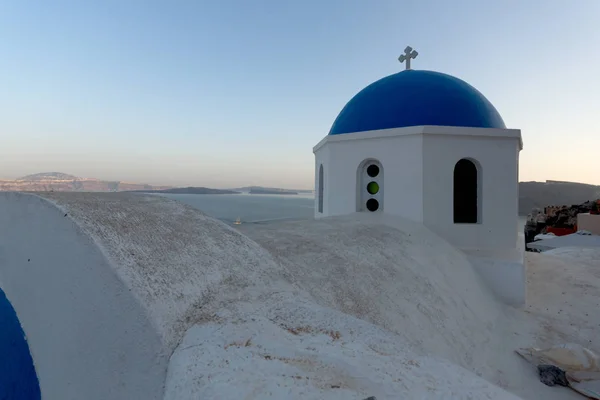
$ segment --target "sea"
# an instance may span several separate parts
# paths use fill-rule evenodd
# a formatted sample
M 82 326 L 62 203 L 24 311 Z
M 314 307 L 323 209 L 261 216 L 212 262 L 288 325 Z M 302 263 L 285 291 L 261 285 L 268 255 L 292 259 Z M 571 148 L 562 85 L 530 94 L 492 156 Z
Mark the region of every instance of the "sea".
M 176 200 L 196 208 L 209 215 L 226 223 L 232 224 L 239 218 L 242 223 L 260 223 L 278 220 L 306 219 L 314 216 L 314 194 L 283 195 L 234 194 L 228 195 L 171 194 L 158 194 Z
M 209 215 L 231 225 L 239 218 L 242 223 L 265 223 L 271 221 L 313 218 L 314 214 L 314 194 L 288 195 L 255 195 L 245 194 L 221 195 L 175 194 L 159 194 L 159 195 L 179 201 L 198 209 Z M 519 215 L 517 230 L 522 233 L 527 218 Z

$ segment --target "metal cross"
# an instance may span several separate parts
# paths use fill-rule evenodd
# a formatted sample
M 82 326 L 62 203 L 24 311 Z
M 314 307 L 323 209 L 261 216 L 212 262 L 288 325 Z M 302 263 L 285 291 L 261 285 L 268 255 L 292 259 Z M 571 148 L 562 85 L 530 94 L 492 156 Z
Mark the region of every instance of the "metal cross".
M 411 68 L 411 59 L 415 59 L 418 55 L 418 52 L 411 47 L 407 46 L 404 51 L 405 54 L 402 54 L 398 59 L 401 63 L 406 62 L 406 70 L 410 70 Z

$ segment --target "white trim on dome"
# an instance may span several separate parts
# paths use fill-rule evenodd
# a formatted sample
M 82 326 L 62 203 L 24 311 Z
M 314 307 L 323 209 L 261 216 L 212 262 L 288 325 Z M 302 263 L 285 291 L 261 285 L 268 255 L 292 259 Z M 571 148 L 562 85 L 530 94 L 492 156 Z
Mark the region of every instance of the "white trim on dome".
M 433 135 L 456 136 L 486 137 L 497 138 L 505 137 L 506 138 L 518 138 L 520 150 L 524 149 L 520 129 L 514 129 L 480 128 L 466 127 L 444 126 L 433 126 L 427 125 L 425 126 L 416 126 L 396 128 L 358 132 L 342 134 L 328 135 L 323 138 L 317 145 L 313 147 L 313 153 L 317 151 L 327 143 L 355 140 L 373 139 L 377 138 L 386 137 L 417 135 Z

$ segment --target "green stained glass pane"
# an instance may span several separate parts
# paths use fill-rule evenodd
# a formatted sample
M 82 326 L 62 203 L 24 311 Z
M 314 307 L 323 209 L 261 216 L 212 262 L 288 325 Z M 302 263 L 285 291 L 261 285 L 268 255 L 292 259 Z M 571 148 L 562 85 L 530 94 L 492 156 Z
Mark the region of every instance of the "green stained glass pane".
M 372 195 L 377 194 L 379 191 L 379 186 L 377 182 L 371 181 L 373 182 L 368 183 L 367 188 L 368 193 Z

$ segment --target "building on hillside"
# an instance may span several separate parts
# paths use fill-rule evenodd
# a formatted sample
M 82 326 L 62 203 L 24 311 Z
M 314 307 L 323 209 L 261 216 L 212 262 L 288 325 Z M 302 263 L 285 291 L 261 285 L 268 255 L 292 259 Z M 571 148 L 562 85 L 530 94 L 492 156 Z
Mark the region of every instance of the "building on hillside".
M 455 246 L 472 254 L 513 254 L 508 258 L 517 262 L 513 276 L 523 287 L 518 294 L 502 294 L 510 298 L 518 297 L 517 302 L 524 301 L 524 275 L 518 241 L 518 180 L 519 154 L 522 147 L 521 131 L 517 129 L 507 129 L 501 116 L 484 95 L 467 83 L 455 77 L 438 72 L 410 69 L 410 61 L 418 53 L 408 46 L 399 61 L 406 62 L 406 69 L 372 83 L 353 97 L 342 110 L 334 122 L 328 135 L 315 146 L 315 218 L 360 212 L 393 214 L 422 223 Z

